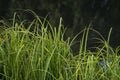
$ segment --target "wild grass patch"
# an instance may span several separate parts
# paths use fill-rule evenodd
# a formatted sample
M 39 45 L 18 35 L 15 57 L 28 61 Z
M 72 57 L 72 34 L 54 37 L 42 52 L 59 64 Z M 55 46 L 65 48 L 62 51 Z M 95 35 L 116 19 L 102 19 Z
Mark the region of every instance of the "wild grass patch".
M 80 41 L 80 45 L 78 55 L 73 55 L 72 51 L 71 46 L 76 37 L 75 35 L 75 38 L 71 39 L 64 40 L 64 27 L 62 24 L 62 18 L 60 18 L 60 22 L 58 28 L 52 26 L 46 19 L 42 20 L 33 12 L 35 19 L 26 26 L 24 25 L 24 21 L 22 22 L 17 22 L 16 19 L 16 14 L 14 15 L 13 22 L 11 25 L 6 25 L 8 24 L 2 21 L 1 22 L 1 26 L 2 30 L 0 32 L 0 79 L 5 80 L 119 80 L 120 78 L 120 66 L 119 61 L 120 63 L 120 56 L 118 56 L 119 50 L 120 52 L 120 47 L 117 47 L 114 51 L 112 48 L 109 44 L 111 31 L 111 29 L 107 39 L 108 40 L 95 38 L 101 42 L 102 46 L 100 46 L 96 47 L 97 51 L 95 52 L 91 52 L 91 51 L 87 49 L 87 42 L 90 28 L 85 28 L 82 32 L 83 36 L 81 40 Z

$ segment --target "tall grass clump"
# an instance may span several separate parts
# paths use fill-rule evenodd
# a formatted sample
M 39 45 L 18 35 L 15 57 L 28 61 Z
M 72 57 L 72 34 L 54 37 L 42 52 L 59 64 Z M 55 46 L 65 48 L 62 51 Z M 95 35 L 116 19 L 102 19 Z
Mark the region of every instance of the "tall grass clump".
M 73 55 L 73 53 L 71 47 L 72 46 L 74 41 L 77 36 L 76 36 L 72 39 L 70 39 L 64 40 L 64 27 L 62 24 L 62 18 L 60 18 L 60 20 L 58 28 L 54 27 L 45 19 L 40 19 L 33 11 L 32 13 L 35 18 L 33 18 L 35 19 L 26 25 L 25 21 L 19 22 L 16 18 L 16 13 L 14 16 L 12 21 L 13 23 L 12 24 L 1 20 L 0 22 L 1 26 L 0 33 L 0 79 L 5 80 L 119 80 L 120 78 L 120 64 L 119 66 L 120 57 L 118 56 L 119 50 L 120 52 L 120 47 L 117 47 L 114 51 L 112 48 L 109 44 L 111 31 L 111 29 L 107 40 L 104 39 L 97 31 L 90 28 L 89 27 L 84 29 L 81 34 L 83 33 L 83 37 L 80 41 L 80 45 L 78 55 Z M 101 38 L 93 38 L 96 39 L 100 44 L 100 46 L 95 47 L 96 51 L 94 52 L 91 51 L 87 49 L 87 45 L 89 33 L 90 30 L 95 32 L 101 36 Z

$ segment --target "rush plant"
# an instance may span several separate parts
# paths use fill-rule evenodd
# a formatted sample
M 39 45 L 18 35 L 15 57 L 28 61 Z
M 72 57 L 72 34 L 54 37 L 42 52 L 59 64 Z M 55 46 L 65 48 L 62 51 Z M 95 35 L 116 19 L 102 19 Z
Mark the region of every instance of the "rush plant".
M 31 22 L 26 25 L 24 21 L 19 23 L 16 19 L 16 14 L 14 15 L 12 23 L 7 23 L 3 21 L 0 21 L 1 26 L 0 35 L 0 79 L 5 80 L 119 80 L 120 78 L 120 66 L 119 64 L 120 60 L 120 56 L 118 56 L 119 50 L 120 52 L 120 47 L 117 47 L 114 51 L 110 45 L 109 45 L 111 30 L 108 36 L 108 40 L 95 38 L 96 39 L 101 42 L 102 46 L 98 47 L 96 47 L 97 51 L 93 52 L 87 49 L 87 42 L 89 34 L 89 30 L 91 30 L 95 31 L 95 30 L 88 28 L 86 28 L 82 31 L 83 35 L 82 39 L 80 41 L 80 45 L 79 54 L 77 55 L 73 55 L 71 47 L 74 41 L 77 36 L 76 36 L 72 39 L 70 39 L 64 40 L 64 36 L 65 30 L 63 25 L 62 24 L 62 18 L 60 18 L 60 20 L 58 28 L 54 27 L 45 19 L 40 19 L 33 11 L 32 13 L 35 18 Z M 105 56 L 103 54 L 104 52 Z

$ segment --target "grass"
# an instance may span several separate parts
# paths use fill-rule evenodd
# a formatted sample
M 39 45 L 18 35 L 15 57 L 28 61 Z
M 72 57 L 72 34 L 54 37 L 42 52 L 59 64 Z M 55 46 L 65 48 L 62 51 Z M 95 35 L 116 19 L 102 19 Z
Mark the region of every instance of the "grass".
M 89 27 L 84 29 L 80 34 L 84 34 L 81 40 L 80 41 L 80 45 L 79 54 L 77 55 L 73 55 L 71 48 L 75 39 L 79 34 L 77 35 L 72 39 L 70 39 L 64 40 L 64 36 L 65 30 L 63 25 L 62 24 L 62 18 L 60 18 L 59 28 L 54 27 L 45 19 L 40 19 L 33 11 L 32 13 L 35 17 L 35 19 L 27 25 L 24 24 L 24 20 L 23 22 L 17 22 L 16 18 L 16 14 L 14 15 L 13 22 L 11 25 L 7 25 L 11 23 L 7 23 L 1 20 L 0 41 L 0 79 L 3 80 L 120 80 L 120 66 L 119 64 L 120 60 L 120 56 L 118 56 L 119 50 L 120 52 L 120 47 L 118 46 L 115 50 L 109 45 L 110 37 L 110 36 L 112 29 L 110 30 L 107 41 L 95 30 L 94 30 Z M 101 45 L 94 48 L 98 51 L 94 52 L 93 52 L 87 49 L 87 45 L 89 33 L 90 29 L 91 30 L 95 32 L 101 36 L 101 38 L 95 38 L 100 44 Z

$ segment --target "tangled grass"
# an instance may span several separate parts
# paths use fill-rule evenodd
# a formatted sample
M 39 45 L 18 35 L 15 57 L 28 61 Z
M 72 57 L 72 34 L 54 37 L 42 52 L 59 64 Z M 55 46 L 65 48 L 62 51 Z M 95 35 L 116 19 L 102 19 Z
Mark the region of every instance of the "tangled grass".
M 70 39 L 64 40 L 64 36 L 65 30 L 64 32 L 64 27 L 62 24 L 62 20 L 60 17 L 60 22 L 58 28 L 53 27 L 46 19 L 42 20 L 33 12 L 35 19 L 27 25 L 27 28 L 24 24 L 24 20 L 23 22 L 17 22 L 15 18 L 16 18 L 16 13 L 14 16 L 12 25 L 8 25 L 8 24 L 1 20 L 0 22 L 1 26 L 0 35 L 0 79 L 5 80 L 120 80 L 120 64 L 119 66 L 120 56 L 119 57 L 118 54 L 120 50 L 120 47 L 118 47 L 114 50 L 110 47 L 109 42 L 111 30 L 108 36 L 108 40 L 101 39 L 95 38 L 103 45 L 99 47 L 96 47 L 97 51 L 96 52 L 92 52 L 89 50 L 87 50 L 87 42 L 90 28 L 89 27 L 84 29 L 81 34 L 83 34 L 83 36 L 81 40 L 80 41 L 80 45 L 79 54 L 74 56 L 73 55 L 71 48 L 73 42 L 77 36 L 76 36 L 72 39 Z

